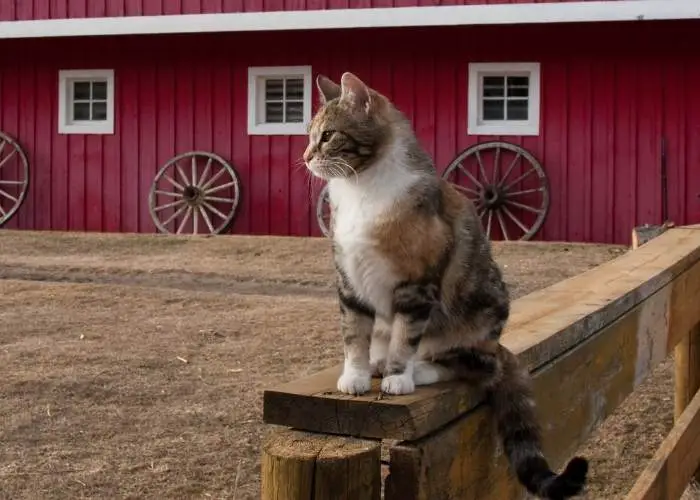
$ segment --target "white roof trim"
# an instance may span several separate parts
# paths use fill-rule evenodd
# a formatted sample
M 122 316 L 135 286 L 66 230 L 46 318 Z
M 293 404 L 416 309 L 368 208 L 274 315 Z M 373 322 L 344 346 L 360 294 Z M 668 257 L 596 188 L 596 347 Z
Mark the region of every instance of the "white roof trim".
M 700 19 L 700 0 L 609 0 L 604 1 L 583 1 L 556 3 L 534 3 L 446 6 L 295 11 L 176 15 L 17 21 L 0 22 L 0 39 L 115 35 L 234 32 L 357 28 L 411 27 L 584 22 Z

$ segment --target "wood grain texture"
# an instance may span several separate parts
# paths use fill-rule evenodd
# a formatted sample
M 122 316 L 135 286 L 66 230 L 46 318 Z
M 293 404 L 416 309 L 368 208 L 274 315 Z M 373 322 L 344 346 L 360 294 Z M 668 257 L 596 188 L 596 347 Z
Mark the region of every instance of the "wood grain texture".
M 674 378 L 675 388 L 674 411 L 674 418 L 676 423 L 688 405 L 700 388 L 700 324 L 694 327 L 681 341 L 675 348 L 674 353 Z
M 669 290 L 662 290 L 576 347 L 564 356 L 533 374 L 538 417 L 542 423 L 545 453 L 554 467 L 562 467 L 591 433 L 638 385 L 667 355 L 665 348 L 668 323 L 665 313 L 670 295 Z M 491 500 L 523 498 L 525 493 L 510 471 L 493 426 L 490 408 L 482 405 L 435 433 L 418 441 L 401 443 L 390 449 L 391 472 L 386 487 L 386 500 L 447 500 L 468 499 Z
M 675 332 L 686 332 L 700 320 L 697 298 L 700 294 L 700 231 L 679 228 L 670 230 L 636 250 L 582 274 L 514 301 L 510 320 L 503 338 L 503 344 L 513 351 L 532 372 L 546 365 L 556 366 L 563 354 L 601 332 L 605 331 L 631 311 L 655 297 L 650 303 L 664 298 L 664 309 L 641 309 L 646 316 L 639 334 L 644 346 L 654 350 L 654 356 L 670 351 L 680 339 Z M 342 395 L 336 389 L 336 383 L 341 367 L 337 366 L 306 378 L 267 390 L 264 394 L 264 422 L 312 431 L 344 434 L 363 437 L 415 440 L 441 427 L 473 408 L 481 400 L 464 383 L 444 383 L 420 388 L 412 395 L 379 397 L 378 380 L 374 381 L 371 393 L 360 397 Z M 637 378 L 645 374 L 651 361 L 639 352 Z M 665 321 L 664 330 L 673 332 L 663 337 L 655 325 Z
M 693 398 L 655 454 L 648 465 L 626 497 L 626 500 L 671 500 L 680 498 L 694 474 L 700 465 L 700 393 L 696 393 Z
M 369 441 L 336 436 L 327 436 L 286 429 L 267 436 L 263 447 L 261 477 L 261 500 L 315 500 L 322 499 L 345 500 L 379 500 L 381 488 L 380 442 Z

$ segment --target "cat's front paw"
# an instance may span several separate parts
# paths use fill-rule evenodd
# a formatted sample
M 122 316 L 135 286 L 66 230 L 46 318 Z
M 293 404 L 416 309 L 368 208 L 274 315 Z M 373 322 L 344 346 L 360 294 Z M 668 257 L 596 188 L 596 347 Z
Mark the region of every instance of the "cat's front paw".
M 339 378 L 337 382 L 337 387 L 339 391 L 348 394 L 357 395 L 361 395 L 369 391 L 371 387 L 371 374 L 368 372 L 363 372 L 352 370 L 346 370 Z
M 381 377 L 383 376 L 386 364 L 386 358 L 380 358 L 378 359 L 370 359 L 370 369 L 372 376 L 377 377 Z
M 408 373 L 396 375 L 390 375 L 384 378 L 381 383 L 381 391 L 388 394 L 397 395 L 408 394 L 413 393 L 415 389 L 415 385 L 412 374 Z

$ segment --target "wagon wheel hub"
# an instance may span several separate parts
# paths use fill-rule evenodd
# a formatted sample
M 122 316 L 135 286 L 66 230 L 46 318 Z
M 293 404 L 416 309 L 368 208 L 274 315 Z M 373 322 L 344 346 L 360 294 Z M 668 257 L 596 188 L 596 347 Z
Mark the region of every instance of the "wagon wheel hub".
M 504 204 L 505 194 L 502 189 L 497 186 L 493 185 L 486 185 L 480 195 L 484 207 L 488 209 L 494 209 L 498 208 Z
M 192 206 L 200 206 L 203 198 L 203 191 L 195 185 L 189 185 L 185 187 L 183 193 L 183 197 L 188 204 Z

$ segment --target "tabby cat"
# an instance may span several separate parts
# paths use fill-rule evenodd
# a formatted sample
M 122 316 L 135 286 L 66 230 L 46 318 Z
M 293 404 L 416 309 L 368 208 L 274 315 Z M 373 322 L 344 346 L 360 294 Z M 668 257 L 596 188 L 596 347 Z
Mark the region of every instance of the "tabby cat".
M 528 372 L 518 365 L 517 358 L 498 342 L 510 312 L 508 292 L 473 204 L 446 181 L 437 176 L 432 159 L 420 145 L 408 120 L 388 99 L 349 72 L 343 73 L 340 85 L 321 75 L 315 80 L 321 96 L 321 106 L 309 125 L 309 143 L 304 153 L 304 163 L 314 176 L 327 180 L 331 207 L 331 229 L 344 344 L 344 370 L 336 385 L 343 393 L 362 394 L 370 390 L 372 375 L 382 376 L 381 391 L 396 395 L 412 393 L 416 386 L 460 378 L 481 387 L 490 402 L 510 465 L 528 491 L 543 498 L 562 499 L 579 494 L 585 485 L 589 462 L 582 457 L 573 457 L 562 474 L 553 473 L 543 455 Z

